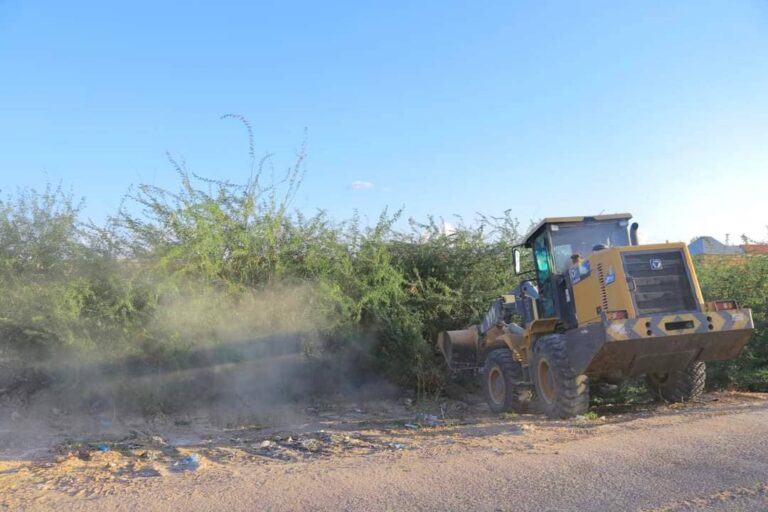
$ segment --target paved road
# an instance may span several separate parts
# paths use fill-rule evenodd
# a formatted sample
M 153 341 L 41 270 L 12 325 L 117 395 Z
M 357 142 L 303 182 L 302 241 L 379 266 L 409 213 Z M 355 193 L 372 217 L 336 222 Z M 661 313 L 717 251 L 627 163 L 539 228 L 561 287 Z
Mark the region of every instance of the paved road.
M 69 500 L 48 502 L 39 508 L 62 506 L 68 509 L 179 510 L 367 510 L 608 511 L 631 510 L 663 511 L 694 510 L 729 511 L 768 511 L 768 403 L 758 403 L 640 417 L 616 424 L 608 424 L 589 430 L 564 424 L 550 428 L 544 423 L 521 434 L 502 427 L 476 428 L 436 433 L 417 449 L 381 455 L 339 457 L 303 463 L 235 463 L 169 479 L 156 479 L 142 487 L 127 487 L 121 494 L 89 500 Z

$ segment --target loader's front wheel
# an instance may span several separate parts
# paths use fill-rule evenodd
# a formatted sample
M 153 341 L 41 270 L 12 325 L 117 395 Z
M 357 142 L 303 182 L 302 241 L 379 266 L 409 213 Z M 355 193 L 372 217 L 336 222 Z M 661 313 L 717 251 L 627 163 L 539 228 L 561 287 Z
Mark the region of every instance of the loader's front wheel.
M 523 383 L 524 378 L 521 364 L 515 360 L 511 351 L 507 349 L 496 349 L 489 353 L 482 371 L 484 395 L 491 410 L 496 414 L 510 411 L 519 412 L 524 412 L 532 397 L 531 388 Z
M 686 402 L 696 400 L 701 396 L 705 388 L 706 374 L 706 367 L 704 362 L 695 362 L 683 369 L 661 374 L 657 373 L 646 374 L 646 383 L 651 394 L 657 399 L 669 402 Z
M 576 373 L 571 369 L 567 356 L 565 338 L 557 333 L 540 338 L 534 348 L 531 366 L 535 388 L 541 410 L 551 418 L 566 418 L 576 416 L 584 413 L 588 410 L 589 402 L 589 387 L 586 375 Z

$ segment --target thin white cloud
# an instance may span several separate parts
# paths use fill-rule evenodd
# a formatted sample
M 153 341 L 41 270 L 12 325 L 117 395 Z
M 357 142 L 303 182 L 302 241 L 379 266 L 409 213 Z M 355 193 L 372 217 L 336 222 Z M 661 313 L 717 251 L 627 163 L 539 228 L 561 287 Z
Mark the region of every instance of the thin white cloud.
M 374 185 L 372 182 L 357 180 L 352 182 L 352 189 L 357 190 L 373 189 Z

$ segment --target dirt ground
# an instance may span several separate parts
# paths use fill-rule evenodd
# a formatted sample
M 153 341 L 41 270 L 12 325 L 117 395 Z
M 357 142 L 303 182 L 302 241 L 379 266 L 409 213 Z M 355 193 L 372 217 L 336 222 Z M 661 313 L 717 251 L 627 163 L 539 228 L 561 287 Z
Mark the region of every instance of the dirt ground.
M 351 403 L 342 399 L 270 411 L 271 421 L 254 424 L 246 414 L 222 421 L 205 414 L 131 419 L 106 411 L 88 419 L 55 408 L 45 411 L 17 410 L 7 403 L 0 411 L 0 510 L 636 510 L 768 510 L 768 394 L 714 393 L 698 403 L 682 405 L 644 404 L 605 406 L 574 420 L 553 421 L 534 414 L 493 416 L 477 399 L 416 403 L 406 398 Z

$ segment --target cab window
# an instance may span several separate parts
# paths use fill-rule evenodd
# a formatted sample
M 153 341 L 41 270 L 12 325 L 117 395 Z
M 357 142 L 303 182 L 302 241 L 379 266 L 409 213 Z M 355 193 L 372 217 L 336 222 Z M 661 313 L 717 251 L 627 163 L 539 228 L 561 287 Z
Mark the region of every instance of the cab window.
M 543 233 L 534 240 L 533 247 L 536 266 L 540 280 L 548 279 L 551 273 L 549 257 L 549 246 L 547 240 L 546 233 Z
M 535 261 L 538 273 L 539 291 L 540 313 L 543 318 L 555 316 L 554 301 L 552 291 L 551 275 L 552 276 L 551 262 L 549 250 L 549 245 L 546 231 L 534 240 L 533 245 L 533 249 Z
M 607 222 L 564 224 L 558 225 L 556 229 L 552 228 L 551 235 L 553 246 L 553 255 L 556 274 L 565 274 L 571 263 L 571 256 L 577 254 L 586 259 L 593 251 L 595 246 L 602 246 L 606 248 L 621 246 L 626 246 L 630 244 L 625 220 L 616 222 L 611 221 Z

